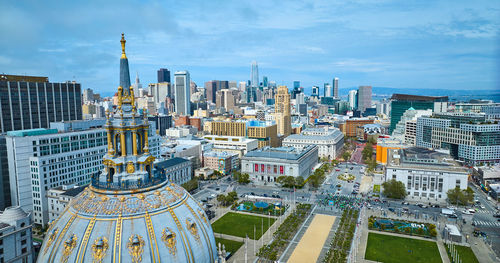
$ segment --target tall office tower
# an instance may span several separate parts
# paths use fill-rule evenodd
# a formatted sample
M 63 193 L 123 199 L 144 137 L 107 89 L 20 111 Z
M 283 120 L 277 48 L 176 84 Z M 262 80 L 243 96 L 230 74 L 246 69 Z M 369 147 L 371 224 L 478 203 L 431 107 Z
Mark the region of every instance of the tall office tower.
M 235 81 L 229 81 L 228 84 L 230 89 L 237 89 L 238 87 L 238 83 Z
M 217 93 L 216 81 L 214 80 L 210 81 L 205 82 L 204 86 L 206 95 L 206 98 L 207 102 L 211 102 L 215 103 L 216 101 L 216 91 Z
M 254 88 L 258 88 L 259 86 L 259 81 L 258 66 L 256 61 L 254 61 L 252 62 L 251 71 L 251 84 L 250 86 Z
M 312 92 L 311 96 L 314 96 L 319 97 L 320 91 L 320 90 L 318 86 L 313 86 L 312 88 Z
M 391 98 L 391 107 L 390 105 L 391 113 L 390 111 L 391 123 L 389 128 L 389 132 L 391 135 L 396 127 L 397 123 L 401 120 L 401 116 L 410 108 L 417 110 L 425 110 L 430 109 L 438 113 L 447 111 L 448 97 L 446 96 L 437 97 L 429 96 L 412 95 L 402 94 L 393 94 Z
M 193 94 L 197 92 L 198 91 L 197 86 L 195 82 L 191 81 L 190 84 L 190 94 Z
M 332 97 L 332 92 L 331 85 L 328 83 L 324 83 L 324 97 Z
M 157 71 L 157 75 L 158 83 L 167 82 L 171 83 L 170 71 L 169 70 L 165 68 L 162 68 Z
M 176 114 L 180 115 L 189 116 L 191 115 L 190 96 L 190 90 L 188 86 L 190 82 L 190 76 L 188 71 L 178 71 L 174 73 L 175 79 L 175 110 Z
M 332 82 L 333 88 L 333 97 L 338 98 L 339 98 L 338 82 L 339 79 L 336 76 L 333 80 L 333 84 Z
M 87 104 L 93 102 L 94 100 L 94 95 L 93 90 L 88 88 L 83 90 L 82 98 L 83 104 Z
M 133 83 L 132 86 L 133 88 L 136 93 L 135 95 L 137 96 L 138 95 L 138 91 L 142 89 L 142 84 L 140 82 L 139 76 L 137 71 L 136 73 L 136 77 L 134 85 Z
M 296 89 L 300 89 L 300 81 L 293 81 L 293 85 L 294 91 Z
M 285 137 L 291 134 L 291 118 L 290 99 L 290 95 L 287 86 L 280 86 L 275 96 L 275 119 L 277 123 L 278 129 L 278 133 L 284 135 Z
M 9 177 L 9 171 L 7 153 L 6 143 L 6 139 L 4 135 L 0 135 L 0 210 L 4 210 L 6 207 L 10 207 L 12 205 L 11 200 L 11 195 Z
M 364 112 L 366 109 L 371 107 L 372 97 L 372 87 L 370 86 L 360 86 L 358 89 L 358 107 L 356 108 L 362 112 Z
M 159 83 L 150 83 L 148 86 L 148 94 L 149 96 L 153 96 L 153 100 L 155 104 L 155 108 L 156 107 L 158 106 L 156 105 L 166 101 L 166 99 L 171 91 L 170 83 L 166 82 L 163 82 Z M 150 112 L 151 114 L 154 112 Z
M 263 85 L 261 86 L 265 87 L 268 87 L 268 77 L 267 76 L 263 76 Z
M 353 110 L 357 108 L 357 91 L 355 90 L 350 90 L 348 94 L 348 100 L 350 109 Z
M 246 91 L 247 83 L 243 81 L 239 82 L 238 88 L 241 92 L 245 92 Z
M 50 83 L 47 77 L 36 77 L 26 76 L 4 75 L 0 75 L 0 132 L 4 133 L 8 131 L 49 127 L 50 122 L 59 121 L 82 120 L 82 93 L 80 84 L 75 82 L 57 83 Z

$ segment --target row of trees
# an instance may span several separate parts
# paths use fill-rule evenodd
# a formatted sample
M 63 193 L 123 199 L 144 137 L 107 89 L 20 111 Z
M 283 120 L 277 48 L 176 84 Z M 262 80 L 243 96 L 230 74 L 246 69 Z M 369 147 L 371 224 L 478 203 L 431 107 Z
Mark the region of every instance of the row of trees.
M 198 188 L 198 178 L 194 177 L 194 178 L 187 182 L 181 185 L 182 187 L 186 189 L 186 191 L 191 192 L 196 189 Z
M 326 177 L 325 174 L 331 171 L 332 165 L 329 163 L 324 163 L 321 167 L 315 170 L 307 179 L 307 183 L 309 183 L 309 185 L 315 188 L 319 187 L 322 184 Z
M 286 247 L 291 240 L 293 236 L 306 218 L 309 213 L 311 209 L 311 204 L 298 204 L 295 210 L 286 218 L 273 235 L 273 241 L 270 245 L 266 245 L 259 249 L 257 256 L 263 259 L 274 261 L 278 260 L 279 257 Z
M 351 246 L 354 235 L 357 220 L 359 215 L 359 211 L 354 209 L 346 209 L 343 213 L 337 230 L 334 239 L 330 242 L 330 247 L 325 256 L 322 262 L 346 262 L 347 257 Z

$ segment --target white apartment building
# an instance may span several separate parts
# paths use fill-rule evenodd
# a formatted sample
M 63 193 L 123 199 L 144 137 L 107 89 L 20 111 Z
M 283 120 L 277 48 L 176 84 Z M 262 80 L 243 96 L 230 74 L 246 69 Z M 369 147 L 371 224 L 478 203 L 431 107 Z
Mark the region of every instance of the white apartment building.
M 91 176 L 104 168 L 102 164 L 102 158 L 107 150 L 107 134 L 105 129 L 91 129 L 75 131 L 63 131 L 55 129 L 45 129 L 24 130 L 8 132 L 6 139 L 12 204 L 21 206 L 24 210 L 32 213 L 34 224 L 45 225 L 49 220 L 47 196 L 48 189 L 70 184 L 83 185 L 90 183 Z M 154 133 L 155 125 L 151 125 L 148 140 L 151 154 L 159 159 L 160 143 L 161 137 Z
M 423 148 L 414 147 L 400 150 L 392 149 L 388 150 L 388 160 L 385 172 L 385 181 L 393 179 L 403 182 L 407 190 L 407 200 L 426 202 L 444 202 L 447 197 L 447 191 L 454 188 L 467 189 L 468 172 L 467 169 L 459 165 L 447 154 Z
M 47 199 L 49 206 L 48 205 L 49 222 L 55 220 L 62 213 L 69 202 L 87 187 L 87 185 L 82 186 L 70 185 L 64 185 L 54 188 L 47 190 Z
M 424 110 L 416 110 L 412 107 L 405 111 L 401 117 L 400 121 L 397 123 L 395 128 L 392 134 L 392 136 L 403 141 L 407 144 L 414 146 L 416 145 L 417 121 L 418 118 L 424 116 L 428 116 L 432 115 L 432 109 Z
M 337 129 L 319 128 L 308 128 L 301 132 L 301 134 L 293 134 L 287 137 L 283 141 L 283 146 L 288 147 L 294 147 L 300 150 L 310 145 L 318 145 L 318 157 L 325 157 L 331 159 L 335 159 L 340 151 L 344 144 L 344 135 L 341 131 Z
M 235 136 L 225 136 L 211 135 L 203 136 L 208 142 L 213 144 L 213 151 L 217 151 L 221 152 L 225 151 L 229 152 L 238 153 L 239 157 L 240 158 L 248 152 L 254 150 L 258 148 L 258 140 L 250 138 Z
M 0 215 L 0 262 L 17 263 L 29 263 L 34 262 L 32 252 L 33 252 L 32 243 L 32 226 L 30 214 L 25 212 L 18 206 L 16 207 L 7 207 Z

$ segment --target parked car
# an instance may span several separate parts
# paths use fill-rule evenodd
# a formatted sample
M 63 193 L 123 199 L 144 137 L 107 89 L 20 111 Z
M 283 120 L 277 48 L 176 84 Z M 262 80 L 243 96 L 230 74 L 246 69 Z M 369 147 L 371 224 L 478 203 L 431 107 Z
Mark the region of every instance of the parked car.
M 457 215 L 453 214 L 448 215 L 449 218 L 457 218 Z
M 409 205 L 409 202 L 404 201 L 403 200 L 402 205 Z
M 498 218 L 500 218 L 500 213 L 496 213 L 498 214 L 494 214 L 493 217 Z
M 388 208 L 389 211 L 394 212 L 395 212 L 395 209 L 393 208 Z
M 440 208 L 440 206 L 436 204 L 432 204 L 434 205 L 431 205 L 431 207 L 436 208 Z

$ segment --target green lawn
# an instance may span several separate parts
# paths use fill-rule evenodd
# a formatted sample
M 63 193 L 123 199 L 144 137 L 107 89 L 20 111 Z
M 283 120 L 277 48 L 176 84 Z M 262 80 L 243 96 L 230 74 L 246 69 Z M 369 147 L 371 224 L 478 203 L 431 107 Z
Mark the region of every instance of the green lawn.
M 470 247 L 456 245 L 454 246 L 458 253 L 461 262 L 475 263 L 479 263 L 479 262 L 475 255 Z M 451 255 L 447 245 L 445 245 L 449 257 L 451 262 Z
M 380 185 L 374 185 L 373 188 L 373 192 L 376 193 L 380 193 Z
M 221 248 L 223 244 L 224 245 L 227 252 L 230 252 L 232 256 L 244 243 L 243 242 L 235 241 L 216 237 L 215 239 L 216 243 L 216 247 L 218 248 L 218 244 L 221 243 Z
M 416 239 L 405 238 L 396 236 L 373 233 L 369 233 L 367 246 L 365 255 L 365 259 L 388 263 L 398 263 L 402 262 L 409 263 L 440 263 L 442 262 L 437 245 L 435 242 Z
M 276 219 L 272 218 L 269 219 L 264 217 L 237 213 L 229 212 L 212 224 L 213 231 L 216 233 L 228 234 L 229 235 L 241 237 L 246 237 L 247 234 L 249 238 L 258 240 L 262 235 L 262 233 L 265 233 L 268 228 L 268 223 L 273 224 Z M 262 220 L 263 222 L 263 232 L 261 231 L 262 227 Z M 254 225 L 255 227 L 255 238 L 254 235 Z

